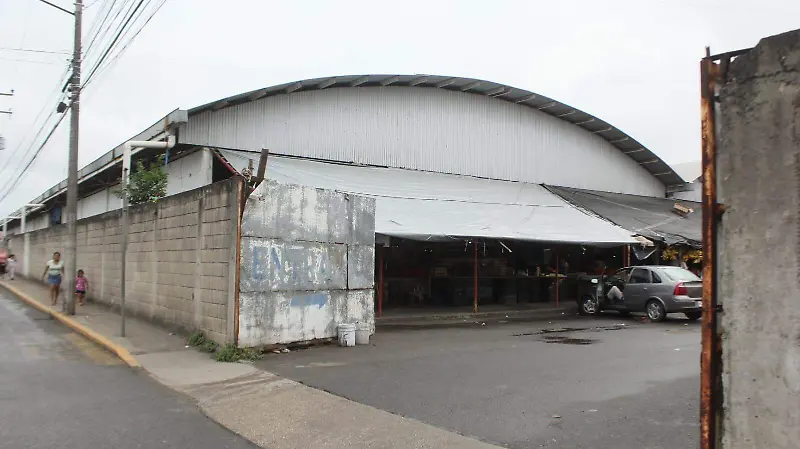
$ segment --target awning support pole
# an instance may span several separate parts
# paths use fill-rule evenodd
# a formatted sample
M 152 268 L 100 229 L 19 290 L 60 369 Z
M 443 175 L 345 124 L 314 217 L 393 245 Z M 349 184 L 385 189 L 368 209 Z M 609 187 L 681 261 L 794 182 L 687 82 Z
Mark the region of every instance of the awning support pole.
M 556 308 L 560 307 L 559 306 L 559 299 L 560 294 L 559 290 L 560 278 L 560 263 L 559 256 L 560 255 L 556 254 L 556 269 L 555 292 Z
M 474 249 L 474 286 L 473 309 L 473 313 L 478 314 L 478 298 L 479 300 L 478 291 L 479 286 L 478 277 L 478 243 L 476 239 L 473 243 Z
M 377 315 L 379 319 L 382 315 L 382 307 L 384 292 L 384 283 L 383 278 L 384 266 L 383 259 L 384 247 L 379 245 L 378 250 L 379 271 L 378 288 L 378 300 Z

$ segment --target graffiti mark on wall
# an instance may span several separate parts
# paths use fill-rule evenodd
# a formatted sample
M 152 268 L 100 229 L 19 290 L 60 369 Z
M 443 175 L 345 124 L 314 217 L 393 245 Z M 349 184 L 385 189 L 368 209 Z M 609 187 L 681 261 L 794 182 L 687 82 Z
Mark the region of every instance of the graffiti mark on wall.
M 264 245 L 252 245 L 252 258 L 249 262 L 250 272 L 249 280 L 254 281 L 259 285 L 255 288 L 277 291 L 294 290 L 312 290 L 320 288 L 346 288 L 346 266 L 347 260 L 346 249 L 332 246 L 316 245 L 285 244 L 281 242 L 271 243 Z
M 330 298 L 328 294 L 324 293 L 313 293 L 310 294 L 294 296 L 290 298 L 290 307 L 298 307 L 302 308 L 309 307 L 315 307 L 320 309 L 327 304 Z
M 260 247 L 254 247 L 253 250 L 252 271 L 251 275 L 253 279 L 262 280 L 265 278 L 266 259 L 266 255 L 267 251 L 266 248 Z

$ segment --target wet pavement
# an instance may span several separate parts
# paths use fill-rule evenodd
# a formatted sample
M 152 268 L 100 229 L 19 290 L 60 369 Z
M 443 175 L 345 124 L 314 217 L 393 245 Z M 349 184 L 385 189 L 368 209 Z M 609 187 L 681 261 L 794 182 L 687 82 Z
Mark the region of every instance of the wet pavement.
M 251 448 L 255 446 L 218 425 L 203 415 L 193 402 L 157 383 L 144 372 L 131 369 L 109 353 L 70 331 L 44 314 L 24 305 L 0 288 L 0 410 L 0 449 L 83 448 L 194 448 L 198 449 Z
M 698 436 L 700 326 L 682 319 L 672 319 L 660 324 L 610 316 L 539 323 L 490 323 L 469 328 L 385 332 L 374 335 L 372 345 L 352 348 L 326 347 L 270 355 L 258 363 L 258 367 L 370 406 L 510 448 L 674 449 L 697 448 Z

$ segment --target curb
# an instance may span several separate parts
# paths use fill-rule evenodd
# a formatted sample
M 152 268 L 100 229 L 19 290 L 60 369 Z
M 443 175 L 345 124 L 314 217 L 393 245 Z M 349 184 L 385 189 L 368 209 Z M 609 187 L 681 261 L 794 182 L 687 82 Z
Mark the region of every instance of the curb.
M 113 342 L 107 338 L 64 314 L 48 307 L 44 305 L 17 289 L 4 282 L 0 282 L 0 286 L 8 290 L 24 302 L 40 311 L 49 315 L 74 331 L 78 333 L 114 354 L 130 367 L 135 368 L 142 367 L 139 363 L 130 353 L 127 349 Z

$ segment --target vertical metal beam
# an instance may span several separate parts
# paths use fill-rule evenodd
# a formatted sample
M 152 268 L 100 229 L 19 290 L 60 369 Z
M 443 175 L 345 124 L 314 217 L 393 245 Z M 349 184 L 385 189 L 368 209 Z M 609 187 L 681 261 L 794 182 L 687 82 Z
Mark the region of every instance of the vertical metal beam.
M 701 118 L 702 140 L 702 243 L 704 260 L 703 271 L 702 302 L 703 306 L 702 326 L 700 429 L 700 449 L 717 449 L 719 436 L 717 411 L 721 408 L 721 390 L 719 382 L 721 357 L 721 349 L 717 331 L 717 250 L 716 243 L 717 197 L 716 163 L 717 157 L 716 121 L 714 100 L 717 74 L 717 66 L 710 58 L 701 60 Z M 706 54 L 710 53 L 707 47 Z
M 121 318 L 120 333 L 120 337 L 125 337 L 126 329 L 126 273 L 127 263 L 126 265 L 129 227 L 129 216 L 128 214 L 129 204 L 128 183 L 129 175 L 127 167 L 123 174 L 123 184 L 124 188 L 123 203 L 121 219 L 121 269 L 120 276 L 121 280 L 120 293 L 120 314 Z
M 237 177 L 236 182 L 238 213 L 236 224 L 237 229 L 236 246 L 235 252 L 236 256 L 235 278 L 234 315 L 234 343 L 238 348 L 238 341 L 240 326 L 240 305 L 241 283 L 240 285 L 241 273 L 242 245 L 242 224 L 245 204 L 247 196 L 247 184 L 243 177 Z
M 382 315 L 382 309 L 384 293 L 384 262 L 383 258 L 384 248 L 382 245 L 378 247 L 378 261 L 379 265 L 378 288 L 378 300 L 377 315 L 379 319 Z
M 473 313 L 477 314 L 478 312 L 479 291 L 478 270 L 478 243 L 475 239 L 473 243 L 474 249 L 474 282 Z
M 28 233 L 26 228 L 27 212 L 27 206 L 23 205 L 21 212 L 21 216 L 20 231 L 23 237 L 23 262 L 22 266 L 23 276 L 27 278 L 30 276 L 30 237 Z

